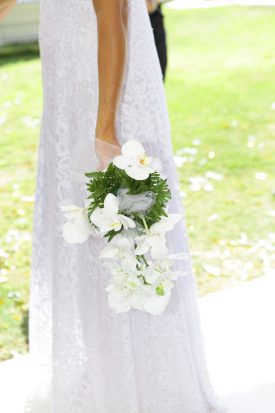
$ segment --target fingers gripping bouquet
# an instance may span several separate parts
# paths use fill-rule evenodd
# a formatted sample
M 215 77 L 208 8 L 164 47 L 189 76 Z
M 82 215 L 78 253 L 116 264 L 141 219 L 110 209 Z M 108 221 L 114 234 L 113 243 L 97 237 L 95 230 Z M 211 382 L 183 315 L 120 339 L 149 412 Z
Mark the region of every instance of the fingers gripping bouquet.
M 87 208 L 81 208 L 74 206 L 68 206 L 62 207 L 67 220 L 63 227 L 64 238 L 71 243 L 80 243 L 86 241 L 90 236 L 99 235 L 106 239 L 106 246 L 102 249 L 100 257 L 109 270 L 111 275 L 107 289 L 109 305 L 117 313 L 127 312 L 132 308 L 148 312 L 152 314 L 161 314 L 169 301 L 174 281 L 179 274 L 173 270 L 171 256 L 166 245 L 166 233 L 174 228 L 178 221 L 182 218 L 182 214 L 167 214 L 166 210 L 171 194 L 166 180 L 160 176 L 160 163 L 157 159 L 147 156 L 143 147 L 138 141 L 130 140 L 122 146 L 121 155 L 115 157 L 104 171 L 91 172 L 86 174 L 89 180 L 87 184 L 89 202 Z

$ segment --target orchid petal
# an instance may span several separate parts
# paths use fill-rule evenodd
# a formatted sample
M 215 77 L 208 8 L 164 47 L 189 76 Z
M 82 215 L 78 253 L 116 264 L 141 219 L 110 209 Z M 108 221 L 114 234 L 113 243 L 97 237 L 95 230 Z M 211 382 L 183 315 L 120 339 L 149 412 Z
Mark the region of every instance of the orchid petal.
M 106 209 L 105 213 L 110 211 L 110 213 L 117 214 L 117 213 L 119 209 L 119 201 L 117 197 L 111 193 L 110 193 L 105 197 L 104 204 L 104 209 Z
M 183 215 L 181 214 L 169 214 L 168 217 L 165 217 L 161 219 L 162 220 L 154 224 L 150 227 L 150 233 L 154 234 L 158 234 L 167 232 L 173 229 L 176 224 L 183 218 Z
M 150 240 L 148 240 L 148 237 L 143 236 L 145 237 L 140 237 L 140 240 L 137 240 L 137 246 L 135 250 L 135 254 L 138 255 L 142 255 L 148 252 L 150 248 Z
M 124 215 L 120 214 L 117 215 L 119 219 L 121 224 L 123 225 L 124 229 L 133 228 L 136 226 L 135 222 L 130 218 Z
M 170 299 L 171 294 L 170 291 L 163 296 L 152 296 L 148 297 L 148 299 L 143 301 L 143 310 L 151 314 L 156 315 L 160 315 L 164 310 L 168 303 Z
M 141 143 L 135 140 L 128 140 L 122 147 L 122 151 L 121 149 L 122 154 L 126 157 L 129 157 L 133 159 L 137 160 L 142 156 L 146 153 L 145 152 L 144 148 Z
M 101 208 L 96 208 L 92 213 L 90 216 L 90 219 L 92 223 L 96 226 L 100 228 L 104 214 L 103 209 Z
M 163 257 L 167 255 L 169 251 L 166 245 L 165 238 L 156 237 L 152 237 L 151 240 L 151 254 L 153 259 L 158 259 Z
M 114 216 L 112 220 L 106 223 L 107 224 L 103 226 L 102 229 L 103 232 L 107 232 L 111 231 L 109 230 L 120 231 L 122 224 L 118 216 Z
M 113 285 L 109 285 L 106 289 L 106 290 L 109 294 L 108 295 L 108 301 L 110 306 L 113 310 L 114 312 L 119 313 L 123 313 L 129 311 L 131 307 L 131 302 L 130 304 L 129 296 L 124 293 Z
M 101 251 L 100 256 L 101 259 L 111 259 L 116 257 L 119 252 L 119 248 L 114 245 L 111 245 L 109 244 Z
M 114 221 L 113 217 L 108 215 L 104 209 L 105 208 L 96 208 L 93 212 L 90 217 L 91 222 L 96 226 L 99 228 L 100 232 L 105 233 L 115 228 L 112 227 L 116 227 L 119 226 L 119 230 L 121 228 L 121 224 L 120 224 L 119 220 Z
M 63 236 L 65 240 L 69 243 L 73 244 L 82 243 L 86 241 L 89 237 L 91 234 L 91 229 L 90 227 L 85 225 L 86 224 L 80 225 L 76 224 L 72 222 L 68 222 L 63 225 Z
M 142 166 L 138 164 L 132 163 L 132 164 L 126 167 L 125 170 L 126 174 L 132 178 L 136 180 L 143 180 L 147 179 L 152 171 L 151 168 Z
M 113 159 L 113 163 L 117 168 L 122 169 L 124 170 L 132 161 L 132 160 L 125 156 L 119 155 Z
M 119 249 L 121 251 L 129 251 L 131 248 L 133 244 L 128 238 L 122 237 L 118 239 L 117 239 L 115 243 L 115 244 Z

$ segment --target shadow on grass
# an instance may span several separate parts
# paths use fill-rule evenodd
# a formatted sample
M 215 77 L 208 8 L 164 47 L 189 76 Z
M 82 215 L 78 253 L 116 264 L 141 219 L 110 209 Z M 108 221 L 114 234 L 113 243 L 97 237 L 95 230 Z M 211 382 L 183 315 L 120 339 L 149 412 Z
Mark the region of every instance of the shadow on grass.
M 7 64 L 14 63 L 22 61 L 26 61 L 34 59 L 39 58 L 39 46 L 37 42 L 33 42 L 35 43 L 19 44 L 15 44 L 3 46 L 0 47 L 0 66 L 6 65 Z
M 25 311 L 23 315 L 23 318 L 21 324 L 21 330 L 27 344 L 29 343 L 29 337 L 28 339 L 29 333 L 29 311 Z

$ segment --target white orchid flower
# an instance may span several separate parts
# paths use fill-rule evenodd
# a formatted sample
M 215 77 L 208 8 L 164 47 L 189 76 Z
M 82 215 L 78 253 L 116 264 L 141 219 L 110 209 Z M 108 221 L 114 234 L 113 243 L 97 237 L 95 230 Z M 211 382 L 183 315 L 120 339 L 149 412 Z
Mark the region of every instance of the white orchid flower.
M 122 238 L 115 239 L 108 243 L 106 247 L 101 251 L 100 256 L 101 259 L 109 259 L 113 260 L 114 259 L 121 260 L 121 263 L 124 269 L 135 269 L 138 263 L 137 259 L 134 253 L 133 254 L 133 249 L 134 245 L 133 240 L 125 237 L 120 237 Z
M 115 313 L 122 313 L 126 312 L 130 310 L 132 306 L 131 303 L 131 292 L 125 289 L 119 287 L 113 284 L 111 284 L 105 289 L 108 293 L 108 301 L 110 306 Z
M 154 224 L 148 229 L 147 234 L 136 238 L 136 242 L 137 246 L 135 251 L 136 255 L 143 255 L 151 249 L 151 254 L 153 259 L 160 259 L 168 254 L 168 249 L 166 245 L 166 241 L 165 236 L 166 232 L 172 230 L 177 223 L 182 219 L 182 214 L 169 214 L 168 217 L 164 217 L 158 222 Z
M 151 286 L 142 284 L 139 287 L 131 297 L 131 304 L 132 308 L 143 311 L 147 312 L 153 315 L 160 315 L 164 310 L 168 303 L 170 299 L 171 293 L 171 289 L 167 289 L 163 295 L 157 295 L 155 285 Z
M 125 170 L 126 174 L 132 178 L 136 180 L 144 180 L 148 178 L 150 174 L 156 171 L 160 171 L 160 161 L 155 158 L 149 157 L 147 156 L 144 148 L 141 143 L 135 140 L 129 140 L 123 145 L 121 150 L 122 154 L 114 158 L 113 162 L 115 166 L 121 169 Z
M 63 211 L 67 221 L 63 226 L 63 235 L 66 241 L 71 244 L 82 243 L 86 241 L 93 233 L 93 230 L 89 222 L 88 217 L 87 209 L 79 207 L 75 205 L 69 205 L 65 206 L 61 206 L 61 210 Z
M 166 307 L 170 299 L 171 295 L 171 290 L 169 290 L 166 294 L 162 295 L 162 296 L 154 294 L 155 295 L 144 295 L 144 296 L 140 301 L 140 309 L 149 313 L 153 315 L 158 315 L 162 314 Z
M 121 313 L 129 311 L 133 306 L 136 299 L 138 300 L 138 289 L 142 282 L 137 276 L 138 275 L 136 271 L 127 271 L 121 268 L 114 268 L 112 272 L 113 277 L 112 281 L 106 289 L 108 293 L 108 300 L 109 304 L 113 310 L 117 313 Z
M 134 228 L 136 225 L 134 221 L 130 218 L 126 216 L 119 213 L 119 200 L 116 196 L 111 193 L 109 193 L 106 197 L 104 201 L 104 208 L 96 208 L 93 212 L 90 217 L 92 223 L 98 227 L 102 233 L 106 233 L 112 230 L 119 231 L 123 226 L 126 230 L 130 228 Z

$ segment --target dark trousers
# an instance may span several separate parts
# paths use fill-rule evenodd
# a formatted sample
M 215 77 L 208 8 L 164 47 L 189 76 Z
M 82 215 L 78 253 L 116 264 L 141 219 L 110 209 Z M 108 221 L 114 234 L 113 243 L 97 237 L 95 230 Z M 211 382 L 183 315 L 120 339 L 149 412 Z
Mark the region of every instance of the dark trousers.
M 151 25 L 152 25 L 155 41 L 160 63 L 163 76 L 163 80 L 165 77 L 166 70 L 167 66 L 167 53 L 166 34 L 164 24 L 164 19 L 163 15 L 161 11 L 161 7 L 159 6 L 157 10 L 154 13 L 150 14 Z

